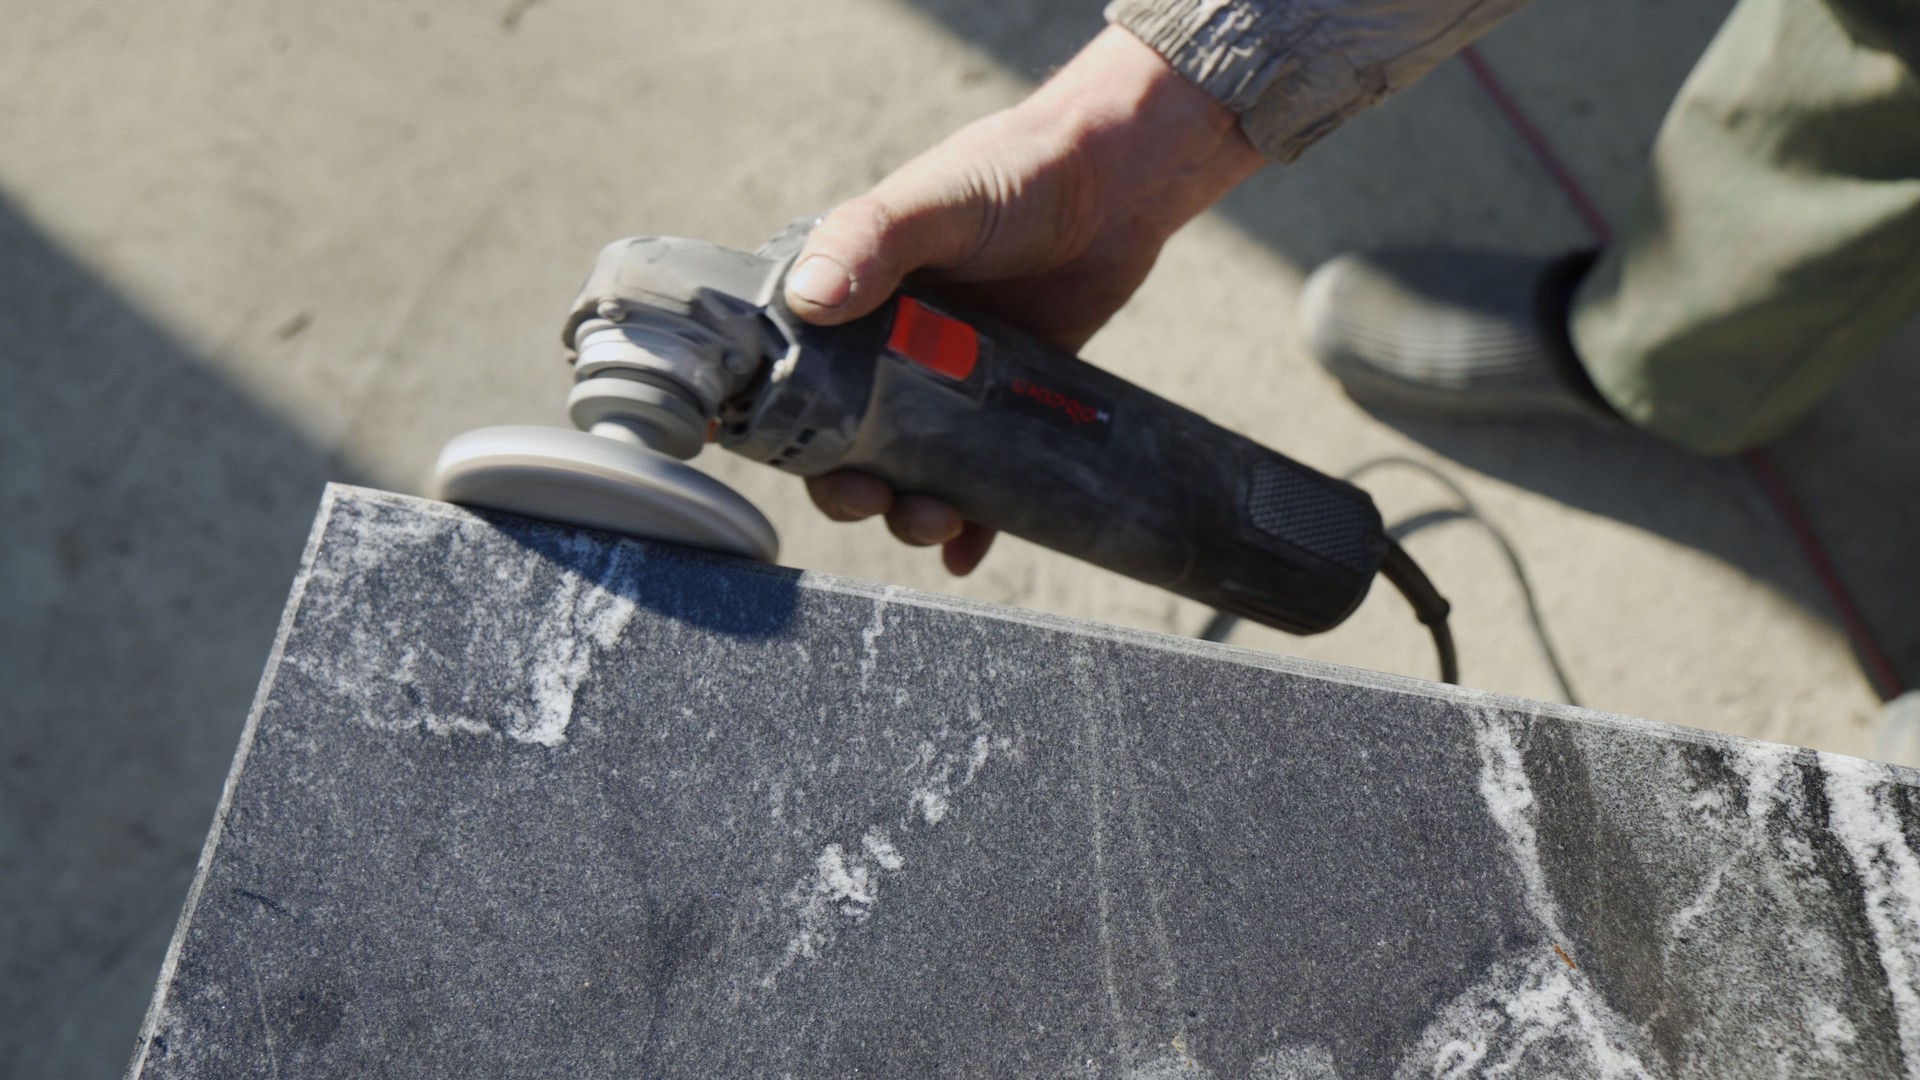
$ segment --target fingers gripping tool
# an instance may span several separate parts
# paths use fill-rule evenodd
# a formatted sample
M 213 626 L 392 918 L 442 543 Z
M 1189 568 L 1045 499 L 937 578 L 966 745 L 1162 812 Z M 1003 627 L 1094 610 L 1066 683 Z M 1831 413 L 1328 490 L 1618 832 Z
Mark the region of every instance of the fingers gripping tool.
M 849 468 L 873 475 L 899 491 L 944 499 L 971 520 L 1239 616 L 1302 635 L 1331 629 L 1358 607 L 1379 571 L 1408 593 L 1422 619 L 1444 638 L 1445 603 L 1391 541 L 1369 496 L 1011 327 L 908 287 L 866 318 L 829 328 L 805 323 L 783 301 L 783 281 L 806 236 L 802 226 L 749 254 L 685 238 L 643 237 L 619 240 L 603 249 L 571 309 L 563 335 L 575 375 L 567 412 L 578 430 L 525 426 L 483 428 L 453 438 L 436 462 L 434 494 L 451 501 L 771 561 L 778 555 L 775 530 L 741 494 L 685 463 L 709 443 L 803 477 Z

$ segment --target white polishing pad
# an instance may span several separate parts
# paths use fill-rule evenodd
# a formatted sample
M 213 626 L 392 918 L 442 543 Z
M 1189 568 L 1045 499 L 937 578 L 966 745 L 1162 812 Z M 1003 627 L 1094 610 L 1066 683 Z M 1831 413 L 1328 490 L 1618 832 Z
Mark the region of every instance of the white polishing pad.
M 778 556 L 778 538 L 771 524 L 749 501 L 729 487 L 685 463 L 647 449 L 575 430 L 537 426 L 498 426 L 471 431 L 453 438 L 440 453 L 433 476 L 432 495 L 443 500 L 771 562 Z

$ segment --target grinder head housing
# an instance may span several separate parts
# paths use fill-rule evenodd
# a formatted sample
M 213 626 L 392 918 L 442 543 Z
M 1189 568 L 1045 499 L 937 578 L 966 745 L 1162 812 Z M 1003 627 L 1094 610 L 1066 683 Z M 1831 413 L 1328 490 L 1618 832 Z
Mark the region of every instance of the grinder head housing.
M 790 350 L 785 337 L 764 318 L 802 231 L 752 256 L 694 240 L 664 237 L 629 238 L 606 246 L 574 303 L 563 336 L 576 375 L 567 410 L 578 431 L 538 426 L 501 426 L 468 432 L 450 440 L 437 461 L 430 487 L 435 498 L 767 561 L 777 558 L 778 540 L 772 525 L 748 500 L 723 483 L 683 462 L 700 452 L 731 402 L 767 376 L 767 369 Z

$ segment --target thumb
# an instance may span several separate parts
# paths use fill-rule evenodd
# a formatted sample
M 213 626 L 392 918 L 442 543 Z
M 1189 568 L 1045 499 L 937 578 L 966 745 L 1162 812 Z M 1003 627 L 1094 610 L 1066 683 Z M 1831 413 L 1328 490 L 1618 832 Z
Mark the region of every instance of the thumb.
M 882 189 L 839 205 L 812 231 L 785 283 L 786 302 L 803 320 L 821 325 L 832 325 L 854 320 L 877 309 L 895 292 L 906 275 L 928 264 L 951 261 L 979 235 L 974 214 L 967 207 L 933 199 L 915 206 L 884 198 Z

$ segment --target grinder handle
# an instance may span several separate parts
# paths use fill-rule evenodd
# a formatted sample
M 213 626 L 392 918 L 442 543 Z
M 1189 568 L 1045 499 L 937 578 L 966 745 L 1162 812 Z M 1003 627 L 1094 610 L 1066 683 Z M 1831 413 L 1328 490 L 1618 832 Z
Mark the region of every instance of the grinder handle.
M 833 468 L 857 469 L 884 480 L 898 490 L 948 501 L 968 519 L 1226 611 L 1296 633 L 1321 632 L 1341 623 L 1362 601 L 1388 547 L 1381 520 L 1369 496 L 1010 326 L 919 296 L 903 294 L 872 315 L 842 327 L 801 329 L 841 365 L 868 357 L 872 380 L 857 423 L 833 461 L 812 454 L 783 465 L 811 475 Z

